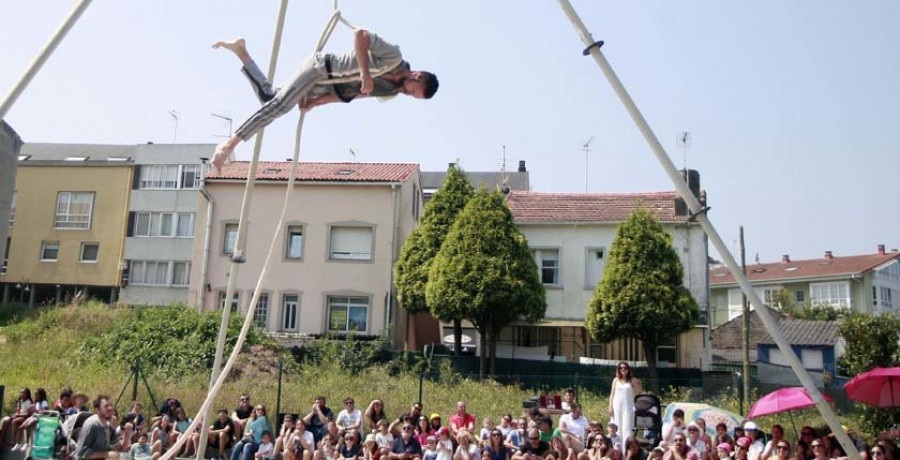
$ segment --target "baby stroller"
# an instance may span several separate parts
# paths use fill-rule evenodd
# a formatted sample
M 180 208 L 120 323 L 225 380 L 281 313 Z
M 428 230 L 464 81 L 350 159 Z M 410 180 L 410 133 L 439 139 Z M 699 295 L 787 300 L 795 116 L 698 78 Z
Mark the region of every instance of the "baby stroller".
M 635 412 L 635 417 L 634 424 L 635 430 L 643 430 L 643 436 L 639 436 L 635 432 L 635 437 L 642 446 L 647 447 L 654 447 L 660 443 L 662 429 L 661 406 L 659 398 L 652 394 L 644 393 L 635 396 L 634 404 Z

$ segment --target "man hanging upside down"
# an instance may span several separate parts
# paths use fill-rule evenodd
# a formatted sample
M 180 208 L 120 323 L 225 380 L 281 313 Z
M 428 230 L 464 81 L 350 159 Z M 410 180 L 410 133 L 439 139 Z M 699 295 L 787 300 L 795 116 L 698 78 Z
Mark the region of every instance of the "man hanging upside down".
M 431 99 L 439 87 L 436 75 L 423 71 L 411 71 L 408 63 L 403 60 L 399 47 L 384 40 L 372 32 L 360 29 L 355 32 L 354 50 L 343 54 L 317 53 L 307 59 L 283 87 L 275 89 L 249 55 L 243 38 L 217 42 L 211 46 L 215 49 L 224 48 L 234 53 L 243 64 L 242 71 L 249 80 L 263 106 L 240 126 L 233 137 L 217 146 L 212 163 L 218 171 L 238 144 L 249 139 L 275 119 L 287 113 L 297 104 L 302 111 L 307 111 L 317 106 L 335 102 L 349 102 L 357 98 L 368 97 L 390 98 L 400 93 L 420 99 Z

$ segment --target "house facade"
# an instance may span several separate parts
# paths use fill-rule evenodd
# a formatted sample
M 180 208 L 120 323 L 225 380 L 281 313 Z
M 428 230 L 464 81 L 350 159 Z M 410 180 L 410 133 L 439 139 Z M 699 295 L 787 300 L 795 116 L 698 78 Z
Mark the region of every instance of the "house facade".
M 838 384 L 837 375 L 837 360 L 843 353 L 843 343 L 839 337 L 839 324 L 835 321 L 822 321 L 782 318 L 777 322 L 783 338 L 790 343 L 793 351 L 818 387 L 833 386 Z M 773 339 L 768 333 L 756 344 L 757 354 L 756 364 L 760 383 L 788 386 L 802 385 Z
M 516 324 L 502 330 L 498 347 L 498 356 L 532 359 L 594 362 L 601 360 L 644 361 L 644 353 L 639 340 L 623 339 L 607 343 L 595 343 L 584 326 L 587 307 L 598 282 L 602 279 L 610 248 L 618 227 L 634 209 L 641 207 L 651 210 L 673 238 L 673 243 L 685 270 L 684 282 L 697 302 L 704 318 L 708 303 L 707 272 L 707 239 L 698 225 L 689 223 L 685 217 L 676 215 L 676 192 L 611 194 L 587 193 L 544 193 L 511 191 L 506 199 L 517 227 L 527 238 L 546 292 L 547 308 L 544 319 L 538 324 Z M 701 323 L 697 327 L 662 344 L 656 351 L 660 366 L 703 368 L 707 366 L 706 327 Z M 445 343 L 452 340 L 452 329 L 449 324 L 442 326 Z
M 418 164 L 345 163 L 301 163 L 285 225 L 276 241 L 277 253 L 267 276 L 254 318 L 258 324 L 288 345 L 317 334 L 346 334 L 375 335 L 384 333 L 391 327 L 394 334 L 405 329 L 405 316 L 398 315 L 392 268 L 403 242 L 416 226 L 422 201 Z M 204 310 L 224 308 L 230 256 L 235 248 L 244 184 L 250 167 L 248 162 L 234 162 L 206 175 L 206 192 L 197 211 L 188 303 Z M 245 250 L 246 262 L 240 265 L 232 308 L 246 311 L 270 245 L 273 241 L 286 187 L 290 162 L 259 162 Z
M 0 119 L 0 258 L 0 276 L 4 275 L 7 269 L 9 253 L 8 254 L 9 231 L 14 220 L 15 200 L 15 182 L 18 157 L 22 142 L 17 133 L 4 121 Z
M 197 208 L 201 198 L 200 190 L 207 167 L 203 162 L 214 154 L 215 144 L 144 144 L 135 146 L 133 150 L 134 169 L 124 250 L 124 258 L 127 265 L 120 297 L 121 302 L 134 305 L 166 305 L 176 303 L 187 304 L 192 251 L 196 230 Z
M 516 171 L 463 171 L 465 176 L 475 189 L 483 188 L 489 191 L 497 190 L 506 191 L 530 191 L 530 177 L 524 160 L 519 160 Z M 446 171 L 422 171 L 421 178 L 424 200 L 427 203 L 442 185 L 446 176 Z M 456 164 L 451 162 L 450 166 Z
M 81 297 L 94 297 L 106 301 L 115 301 L 120 287 L 125 228 L 132 174 L 131 147 L 70 144 L 36 144 L 24 144 L 19 155 L 16 186 L 16 216 L 10 231 L 8 264 L 5 275 L 0 276 L 4 300 L 16 300 L 32 304 Z
M 793 260 L 785 254 L 780 262 L 747 265 L 747 277 L 759 297 L 770 307 L 775 307 L 776 293 L 785 289 L 789 294 L 791 301 L 797 305 L 828 305 L 842 309 L 871 314 L 900 311 L 900 251 L 886 251 L 884 245 L 878 245 L 875 253 L 849 256 L 836 256 L 828 250 L 821 259 Z M 713 327 L 723 324 L 741 314 L 742 308 L 742 292 L 726 267 L 718 267 L 710 270 L 710 290 Z

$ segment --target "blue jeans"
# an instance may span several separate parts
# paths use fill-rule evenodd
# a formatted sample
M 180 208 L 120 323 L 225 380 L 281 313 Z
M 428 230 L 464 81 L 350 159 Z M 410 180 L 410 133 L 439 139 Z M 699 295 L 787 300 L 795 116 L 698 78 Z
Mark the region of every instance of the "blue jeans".
M 231 454 L 230 460 L 254 460 L 254 455 L 258 448 L 258 445 L 253 440 L 247 441 L 243 439 L 235 444 Z

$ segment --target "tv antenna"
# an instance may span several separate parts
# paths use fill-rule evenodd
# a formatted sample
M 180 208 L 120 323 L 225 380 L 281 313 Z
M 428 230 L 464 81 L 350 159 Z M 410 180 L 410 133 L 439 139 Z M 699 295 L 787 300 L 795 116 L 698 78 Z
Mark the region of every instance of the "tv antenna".
M 179 120 L 179 112 L 175 110 L 169 110 L 168 113 L 173 119 L 174 121 L 174 128 L 173 139 L 172 143 L 175 143 L 177 138 L 177 132 Z
M 588 190 L 588 176 L 589 178 L 588 170 L 588 166 L 589 154 L 591 150 L 590 145 L 594 138 L 594 136 L 592 136 L 582 145 L 581 149 L 584 153 L 585 157 L 585 192 L 589 191 Z
M 351 161 L 356 162 L 358 153 L 354 148 L 350 147 L 348 148 L 348 152 L 352 159 Z
M 227 116 L 215 113 L 211 113 L 211 116 L 224 120 L 228 123 L 228 133 L 226 136 L 220 135 L 213 135 L 216 137 L 224 138 L 228 138 L 232 137 L 233 127 L 233 119 Z
M 688 131 L 684 131 L 678 133 L 676 137 L 676 147 L 682 151 L 683 163 L 684 175 L 685 181 L 690 188 L 690 176 L 687 171 L 687 152 L 691 147 L 692 140 L 691 137 L 691 133 Z

